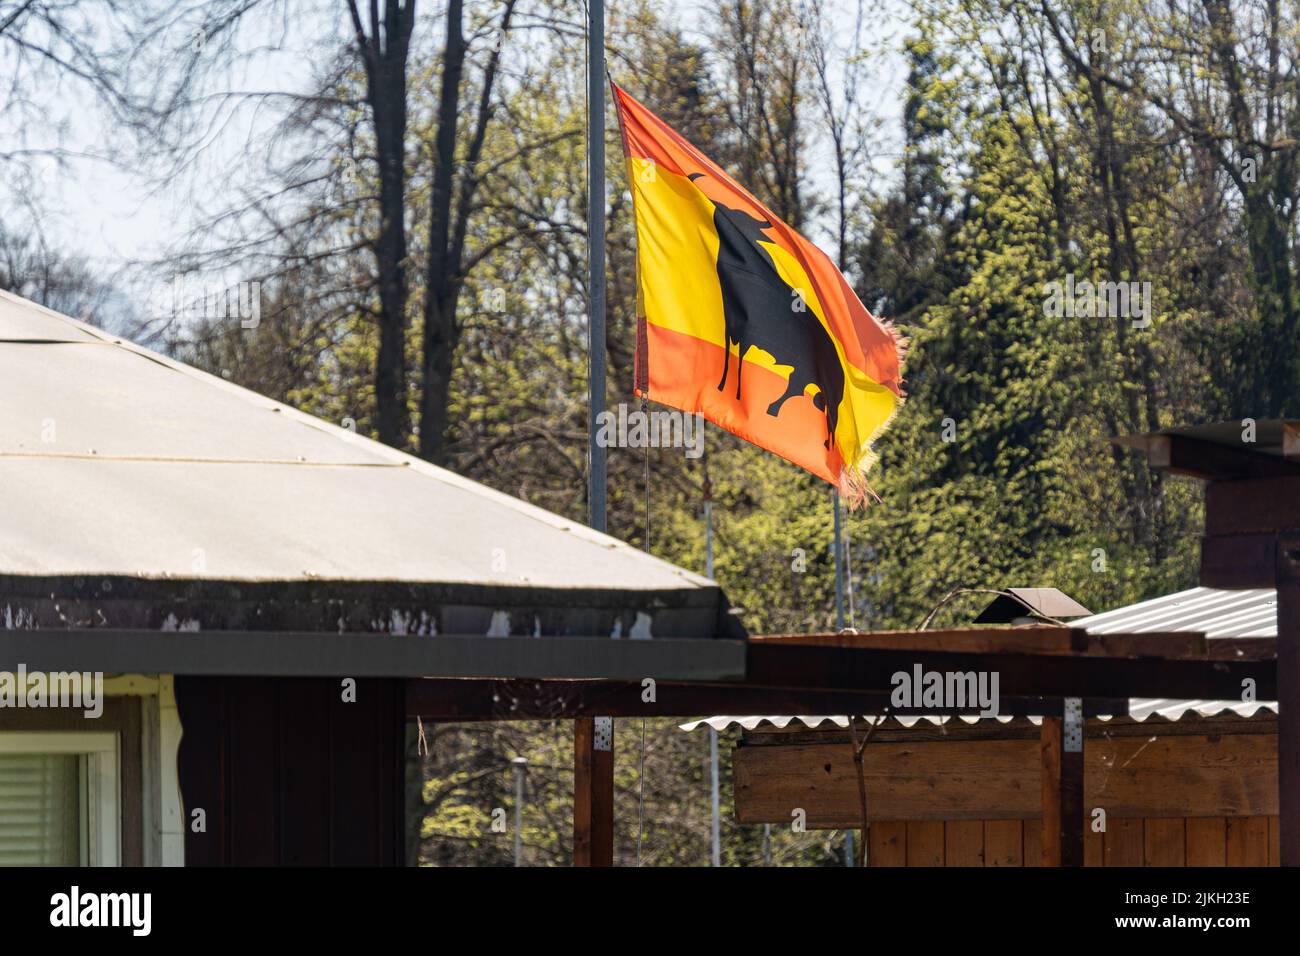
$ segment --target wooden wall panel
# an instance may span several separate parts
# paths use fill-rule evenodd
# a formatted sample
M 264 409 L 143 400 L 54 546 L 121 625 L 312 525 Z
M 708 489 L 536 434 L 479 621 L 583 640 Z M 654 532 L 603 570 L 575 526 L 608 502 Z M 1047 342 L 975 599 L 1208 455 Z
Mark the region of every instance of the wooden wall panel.
M 1267 732 L 1169 735 L 1118 735 L 1085 741 L 1085 807 L 1105 807 L 1110 822 L 1117 818 L 1263 816 L 1277 814 L 1276 736 Z M 971 820 L 1039 818 L 1042 800 L 1038 741 L 1034 739 L 972 739 L 957 741 L 871 742 L 864 753 L 868 812 L 872 820 Z M 856 773 L 849 744 L 800 744 L 741 746 L 733 752 L 737 817 L 743 823 L 785 823 L 796 806 L 806 810 L 809 828 L 839 829 L 860 827 L 860 803 Z
M 231 846 L 237 849 L 239 865 L 270 866 L 278 861 L 277 838 L 280 820 L 277 781 L 278 748 L 277 743 L 278 694 L 275 682 L 251 678 L 230 678 L 227 683 L 226 724 L 222 729 L 226 735 L 231 759 L 227 785 L 229 793 L 229 815 L 226 822 Z
M 1085 832 L 1085 866 L 1162 867 L 1279 866 L 1277 843 L 1277 817 L 1225 818 L 1180 818 L 1120 819 L 1111 822 L 1105 833 Z M 878 821 L 869 825 L 869 866 L 1037 866 L 1041 864 L 1041 827 L 1038 821 L 993 820 L 965 821 Z
M 1023 865 L 1029 867 L 1043 867 L 1042 839 L 1044 835 L 1040 819 L 1022 820 L 1023 844 Z
M 944 824 L 945 846 L 945 866 L 980 867 L 985 866 L 985 845 L 984 822 L 977 820 L 969 821 L 949 821 Z M 1012 824 L 1016 821 L 1006 821 Z
M 178 677 L 175 686 L 183 732 L 178 767 L 186 822 L 196 806 L 207 811 L 207 832 L 186 831 L 186 865 L 334 864 L 363 866 L 403 865 L 406 853 L 403 829 L 405 696 L 403 680 L 358 679 L 356 703 L 343 703 L 339 679 Z
M 312 682 L 295 681 L 284 685 L 281 695 L 281 709 L 278 725 L 280 757 L 284 773 L 279 793 L 280 805 L 279 850 L 281 862 L 290 865 L 327 866 L 330 861 L 330 823 L 328 814 L 303 809 L 330 792 L 330 760 L 321 758 L 318 748 L 309 744 L 329 732 L 329 701 Z
M 1090 740 L 1085 743 L 1087 807 L 1106 807 L 1107 817 L 1168 817 L 1173 818 L 1273 814 L 1277 812 L 1277 738 L 1275 734 L 1224 734 L 1220 735 L 1130 737 Z
M 1016 867 L 1024 865 L 1023 829 L 1026 825 L 1023 821 L 1013 820 L 989 820 L 983 822 L 984 836 L 984 865 L 994 867 Z M 1029 825 L 1037 826 L 1036 822 Z
M 865 752 L 864 773 L 871 820 L 925 819 L 932 820 L 1018 818 L 1037 812 L 1040 797 L 1037 739 L 1019 739 L 926 743 L 870 743 Z M 862 824 L 857 778 L 850 745 L 755 745 L 734 749 L 733 760 L 737 814 L 741 823 L 786 823 L 795 807 L 807 810 L 809 828 L 846 829 Z
M 1103 854 L 1105 866 L 1126 866 L 1139 867 L 1143 865 L 1144 850 L 1143 819 L 1108 819 L 1106 831 L 1103 836 Z
M 1144 866 L 1185 867 L 1185 824 L 1183 819 L 1156 818 L 1143 820 L 1144 844 Z
M 1085 818 L 1084 843 L 1084 867 L 1097 867 L 1104 866 L 1104 835 L 1101 831 L 1093 831 L 1091 816 Z
M 945 856 L 945 825 L 943 821 L 908 821 L 907 826 L 907 867 L 928 866 L 944 866 Z
M 1189 818 L 1185 821 L 1186 853 L 1185 865 L 1191 867 L 1222 867 L 1226 865 L 1226 818 Z
M 893 867 L 902 867 L 907 865 L 907 854 L 906 823 L 891 821 L 881 821 L 870 823 L 868 831 L 868 864 L 872 866 Z
M 174 681 L 178 712 L 182 726 L 182 737 L 177 756 L 177 770 L 181 791 L 182 821 L 185 828 L 185 862 L 187 866 L 216 866 L 230 860 L 230 843 L 227 831 L 229 812 L 229 735 L 221 730 L 226 724 L 226 692 L 221 681 L 178 678 Z M 194 833 L 195 810 L 203 810 L 205 833 Z
M 1267 866 L 1269 862 L 1269 822 L 1267 817 L 1240 817 L 1228 819 L 1226 829 L 1226 865 L 1232 867 L 1259 866 Z

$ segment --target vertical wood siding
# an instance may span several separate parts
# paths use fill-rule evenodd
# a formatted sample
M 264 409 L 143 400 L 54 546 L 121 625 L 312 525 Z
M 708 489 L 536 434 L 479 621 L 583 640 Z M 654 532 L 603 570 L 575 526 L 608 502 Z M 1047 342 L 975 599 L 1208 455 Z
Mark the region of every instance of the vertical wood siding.
M 404 861 L 404 698 L 402 681 L 358 679 L 355 703 L 341 701 L 341 679 L 177 677 L 175 689 L 183 732 L 178 764 L 185 820 L 187 865 L 402 865 Z M 192 813 L 197 807 L 206 811 L 206 832 L 194 831 Z
M 1085 834 L 1085 866 L 1159 866 L 1168 867 L 1279 866 L 1278 816 L 1110 819 L 1105 833 L 1097 833 L 1088 828 Z M 868 866 L 1038 866 L 1041 858 L 1041 826 L 1038 820 L 989 820 L 979 821 L 878 822 L 870 825 L 868 836 Z

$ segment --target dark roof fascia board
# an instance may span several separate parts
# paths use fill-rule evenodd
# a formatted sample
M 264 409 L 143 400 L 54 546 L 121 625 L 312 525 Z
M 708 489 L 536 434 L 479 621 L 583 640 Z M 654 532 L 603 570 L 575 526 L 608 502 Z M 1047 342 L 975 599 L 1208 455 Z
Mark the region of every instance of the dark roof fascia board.
M 21 664 L 29 672 L 86 672 L 229 676 L 414 678 L 429 677 L 645 680 L 737 680 L 745 675 L 746 641 L 681 638 L 613 639 L 606 637 L 498 637 L 447 635 L 429 636 L 304 632 L 168 632 L 100 629 L 0 631 L 0 670 L 16 671 Z

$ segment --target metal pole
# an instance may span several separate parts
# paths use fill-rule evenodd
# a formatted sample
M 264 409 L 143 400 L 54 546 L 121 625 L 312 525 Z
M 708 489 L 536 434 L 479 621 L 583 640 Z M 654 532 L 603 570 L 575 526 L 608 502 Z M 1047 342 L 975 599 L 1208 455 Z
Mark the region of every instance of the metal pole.
M 524 782 L 525 770 L 528 762 L 525 757 L 520 756 L 512 759 L 514 770 L 515 798 L 514 817 L 514 864 L 516 868 L 522 866 L 522 811 L 524 792 Z
M 588 0 L 588 211 L 589 481 L 589 526 L 600 532 L 606 532 L 606 450 L 596 439 L 606 406 L 605 188 L 605 101 L 604 0 Z M 613 720 L 607 716 L 575 721 L 574 865 L 613 866 Z
M 845 515 L 843 531 L 845 602 L 847 609 L 847 626 L 851 629 L 856 629 L 856 619 L 854 601 L 852 542 L 852 536 L 851 527 Z
M 589 526 L 603 533 L 606 529 L 606 450 L 595 441 L 606 400 L 606 297 L 605 274 L 605 99 L 604 0 L 589 0 L 590 15 L 588 34 L 588 221 L 589 387 Z
M 704 514 L 706 538 L 706 577 L 713 580 L 714 574 L 713 526 L 712 519 L 712 502 L 707 500 L 704 504 Z
M 717 729 L 709 726 L 711 785 L 711 866 L 720 868 L 720 773 Z M 706 577 L 712 579 L 714 574 L 711 486 L 706 478 L 705 489 L 704 515 L 706 535 Z
M 718 733 L 716 729 L 710 726 L 711 784 L 711 866 L 720 868 L 720 795 L 718 741 Z
M 842 631 L 845 626 L 844 582 L 842 544 L 841 518 L 841 501 L 837 492 L 833 492 L 834 512 L 834 543 L 833 547 L 835 576 L 836 624 L 837 631 Z

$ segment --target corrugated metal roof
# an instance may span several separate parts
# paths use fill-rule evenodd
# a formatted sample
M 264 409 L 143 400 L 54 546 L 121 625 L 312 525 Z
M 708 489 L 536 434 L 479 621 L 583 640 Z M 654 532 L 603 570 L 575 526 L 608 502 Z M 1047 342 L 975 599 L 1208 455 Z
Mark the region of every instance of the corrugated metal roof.
M 1275 589 L 1229 590 L 1198 587 L 1152 599 L 1071 622 L 1072 626 L 1097 634 L 1168 632 L 1203 633 L 1208 639 L 1277 637 Z
M 1143 723 L 1152 717 L 1176 722 L 1191 713 L 1203 718 L 1251 717 L 1260 712 L 1277 714 L 1276 702 L 1188 701 L 1161 699 L 1133 699 L 1130 704 L 1129 718 Z M 772 716 L 716 716 L 692 721 L 678 726 L 688 733 L 706 726 L 721 731 L 736 725 L 752 731 L 765 724 L 781 729 L 797 722 L 810 729 L 831 725 L 843 729 L 848 727 L 848 716 Z M 956 720 L 969 725 L 994 721 L 1004 724 L 1023 719 L 1035 725 L 1041 724 L 1042 717 L 1034 716 L 1023 718 L 1008 716 L 985 718 L 975 716 L 945 716 L 933 715 L 891 716 L 884 720 L 909 728 L 922 721 L 939 726 Z M 859 717 L 860 721 L 871 721 L 877 718 Z
M 608 536 L 31 303 L 0 291 L 0 498 L 6 503 L 0 529 L 0 575 L 45 576 L 116 575 L 157 578 L 265 581 L 326 580 L 419 582 L 543 588 L 587 588 L 610 592 L 717 591 L 717 584 Z
M 1170 632 L 1204 633 L 1210 639 L 1241 638 L 1275 638 L 1277 633 L 1275 589 L 1229 590 L 1199 587 L 1130 605 L 1071 622 L 1071 626 L 1085 628 L 1089 633 L 1106 634 Z M 1276 714 L 1276 702 L 1206 701 L 1137 698 L 1130 700 L 1129 717 L 1143 722 L 1153 715 L 1174 721 L 1192 712 L 1205 718 L 1233 714 L 1249 718 L 1262 709 Z M 751 730 L 765 723 L 782 729 L 795 720 L 812 729 L 829 721 L 842 729 L 848 726 L 847 716 L 717 716 L 680 725 L 687 732 L 707 725 L 719 730 L 735 725 Z M 922 719 L 939 725 L 955 718 L 969 724 L 979 722 L 979 717 L 910 716 L 891 718 L 908 727 Z M 983 718 L 1008 722 L 1011 717 Z M 1029 718 L 1037 724 L 1042 718 Z

